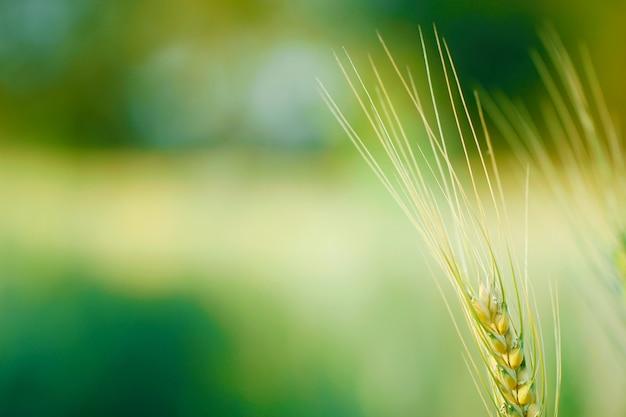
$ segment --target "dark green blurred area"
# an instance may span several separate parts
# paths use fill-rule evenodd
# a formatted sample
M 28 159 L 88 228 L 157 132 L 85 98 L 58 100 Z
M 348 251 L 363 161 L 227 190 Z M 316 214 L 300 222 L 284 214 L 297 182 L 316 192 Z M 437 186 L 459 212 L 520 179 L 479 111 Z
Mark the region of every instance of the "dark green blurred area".
M 251 300 L 256 306 L 235 308 L 226 300 L 207 302 L 206 294 L 197 295 L 190 289 L 149 296 L 130 294 L 98 283 L 92 268 L 48 263 L 46 271 L 37 271 L 24 259 L 8 261 L 3 262 L 3 280 L 0 298 L 0 414 L 15 416 L 259 416 L 357 415 L 356 404 L 338 390 L 321 362 L 303 369 L 290 369 L 289 349 L 278 344 L 288 342 L 288 319 L 281 315 L 279 304 L 270 304 L 259 293 Z M 237 318 L 223 319 L 225 313 L 245 316 L 256 310 L 252 333 L 262 332 L 262 341 L 241 333 Z M 241 343 L 252 343 L 258 354 L 252 359 L 264 363 L 243 368 Z M 242 392 L 242 386 L 261 384 L 260 397 Z
M 143 300 L 112 293 L 85 282 L 86 277 L 77 272 L 70 271 L 43 294 L 16 284 L 3 288 L 1 312 L 2 316 L 0 412 L 4 415 L 21 416 L 62 416 L 211 415 L 237 416 L 250 415 L 245 401 L 235 395 L 221 379 L 223 369 L 233 360 L 229 358 L 230 343 L 223 331 L 192 297 L 172 296 L 154 300 Z
M 420 68 L 418 23 L 432 42 L 431 22 L 448 41 L 465 88 L 482 87 L 525 99 L 534 98 L 540 82 L 527 51 L 539 45 L 535 29 L 549 20 L 570 46 L 583 39 L 590 47 L 610 105 L 621 113 L 626 107 L 626 52 L 611 46 L 614 39 L 625 39 L 624 6 L 615 2 L 529 1 L 280 0 L 240 1 L 158 0 L 0 0 L 0 341 L 0 416 L 330 416 L 473 415 L 484 411 L 462 359 L 453 327 L 423 264 L 417 272 L 413 231 L 358 157 L 318 94 L 316 76 L 329 88 L 357 125 L 362 122 L 332 55 L 344 46 L 363 64 L 368 52 L 383 57 L 375 35 L 378 29 L 400 59 Z M 564 398 L 575 399 L 586 386 L 574 378 L 564 387 Z M 585 401 L 578 399 L 563 409 L 563 416 L 584 415 Z M 451 402 L 445 388 L 456 392 Z
M 546 21 L 554 23 L 565 38 L 576 42 L 583 40 L 595 46 L 597 33 L 604 28 L 596 20 L 615 14 L 615 6 L 608 2 L 593 3 L 552 2 L 444 1 L 300 1 L 294 2 L 268 1 L 133 0 L 123 1 L 83 0 L 1 0 L 0 7 L 0 127 L 4 143 L 38 143 L 86 148 L 137 147 L 148 149 L 179 149 L 234 145 L 270 147 L 274 149 L 318 149 L 329 145 L 334 132 L 315 90 L 315 75 L 331 86 L 339 83 L 330 51 L 345 44 L 357 57 L 365 49 L 376 49 L 374 32 L 377 28 L 402 56 L 403 49 L 418 54 L 417 24 L 423 25 L 429 33 L 431 23 L 436 23 L 451 46 L 462 77 L 468 87 L 478 85 L 519 95 L 538 83 L 526 50 L 538 46 L 535 29 Z

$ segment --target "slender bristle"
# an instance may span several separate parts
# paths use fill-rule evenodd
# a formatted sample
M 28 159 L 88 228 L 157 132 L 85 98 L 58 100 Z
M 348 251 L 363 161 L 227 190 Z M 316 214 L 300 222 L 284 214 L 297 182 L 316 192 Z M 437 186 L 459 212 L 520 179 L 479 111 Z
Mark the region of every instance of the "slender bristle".
M 616 250 L 615 257 L 615 263 L 617 267 L 618 272 L 621 276 L 623 284 L 622 288 L 621 288 L 624 299 L 624 303 L 626 304 L 626 233 L 623 233 L 621 237 L 620 242 Z
M 497 104 L 488 100 L 489 112 L 523 164 L 533 166 L 551 190 L 568 222 L 578 249 L 578 256 L 593 267 L 581 275 L 584 285 L 583 295 L 595 312 L 599 297 L 615 315 L 609 318 L 602 314 L 598 315 L 597 319 L 626 362 L 626 146 L 610 116 L 587 50 L 583 48 L 581 54 L 583 72 L 579 71 L 554 30 L 549 28 L 541 33 L 547 60 L 535 51 L 533 57 L 551 100 L 543 105 L 545 132 L 537 128 L 537 124 L 524 108 L 501 96 Z

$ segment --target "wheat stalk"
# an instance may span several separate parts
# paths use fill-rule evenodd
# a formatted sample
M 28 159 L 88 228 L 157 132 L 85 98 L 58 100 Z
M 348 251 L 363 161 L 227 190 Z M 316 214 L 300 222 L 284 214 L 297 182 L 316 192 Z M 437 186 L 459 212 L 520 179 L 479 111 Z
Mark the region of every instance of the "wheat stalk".
M 435 33 L 438 54 L 445 83 L 446 101 L 438 103 L 424 37 L 419 29 L 429 94 L 425 102 L 419 94 L 413 77 L 402 73 L 384 41 L 379 37 L 391 65 L 423 127 L 422 138 L 410 137 L 378 67 L 370 56 L 370 66 L 376 83 L 372 91 L 346 51 L 346 64 L 337 56 L 338 63 L 377 140 L 378 149 L 392 165 L 390 169 L 385 168 L 373 144 L 367 144 L 344 115 L 324 86 L 320 83 L 322 96 L 336 118 L 367 163 L 396 201 L 423 238 L 431 255 L 453 285 L 475 345 L 479 360 L 475 360 L 467 343 L 461 338 L 468 357 L 468 365 L 480 390 L 484 402 L 501 417 L 537 417 L 546 413 L 546 375 L 542 339 L 528 287 L 526 268 L 522 271 L 512 247 L 503 189 L 494 152 L 484 119 L 478 95 L 476 99 L 479 123 L 475 122 L 465 98 L 446 42 Z M 463 163 L 457 167 L 451 156 L 452 138 L 458 139 L 457 146 L 461 146 Z M 444 128 L 443 115 L 453 116 L 453 129 Z M 424 106 L 424 102 L 431 104 L 432 117 Z

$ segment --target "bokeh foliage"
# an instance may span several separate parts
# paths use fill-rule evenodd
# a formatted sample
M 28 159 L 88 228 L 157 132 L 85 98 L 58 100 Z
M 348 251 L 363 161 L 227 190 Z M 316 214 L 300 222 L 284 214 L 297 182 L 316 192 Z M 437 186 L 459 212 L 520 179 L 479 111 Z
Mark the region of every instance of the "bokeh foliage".
M 367 53 L 384 60 L 375 32 L 379 30 L 400 60 L 420 74 L 417 24 L 429 31 L 433 22 L 448 41 L 465 86 L 497 90 L 530 101 L 537 99 L 539 81 L 527 51 L 539 45 L 535 29 L 547 20 L 553 23 L 570 46 L 583 39 L 590 47 L 610 104 L 619 113 L 626 109 L 625 56 L 611 41 L 624 38 L 624 6 L 608 1 L 584 2 L 420 0 L 258 0 L 0 0 L 0 381 L 0 415 L 15 416 L 337 416 L 478 415 L 484 411 L 465 366 L 458 339 L 408 223 L 353 150 L 317 94 L 315 77 L 320 78 L 358 125 L 363 124 L 331 53 L 345 45 L 358 62 L 367 65 Z M 620 415 L 621 380 L 612 374 L 602 336 L 586 318 L 575 298 L 564 297 L 564 330 L 566 370 L 563 416 Z M 537 276 L 563 275 L 568 253 L 555 225 L 534 235 Z M 560 216 L 550 205 L 543 214 L 549 224 Z

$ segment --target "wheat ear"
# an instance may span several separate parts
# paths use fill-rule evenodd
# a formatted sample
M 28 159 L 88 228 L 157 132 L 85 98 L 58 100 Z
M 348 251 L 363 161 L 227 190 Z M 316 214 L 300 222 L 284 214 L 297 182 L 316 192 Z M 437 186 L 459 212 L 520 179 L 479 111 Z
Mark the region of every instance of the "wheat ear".
M 438 104 L 424 39 L 420 30 L 420 37 L 430 98 L 423 102 L 411 74 L 403 75 L 383 40 L 379 37 L 391 65 L 423 127 L 422 137 L 410 138 L 378 68 L 370 57 L 370 65 L 376 81 L 374 90 L 370 89 L 346 52 L 347 66 L 337 57 L 339 65 L 377 140 L 378 149 L 392 165 L 392 169 L 384 169 L 374 149 L 376 144 L 367 144 L 344 115 L 324 86 L 320 84 L 322 96 L 354 145 L 423 238 L 432 257 L 453 285 L 476 348 L 472 350 L 461 336 L 462 342 L 468 356 L 468 364 L 491 416 L 492 411 L 503 417 L 535 417 L 544 415 L 546 408 L 545 366 L 541 333 L 528 289 L 527 274 L 522 271 L 512 248 L 503 190 L 493 149 L 477 94 L 475 98 L 480 121 L 476 123 L 467 104 L 446 42 L 435 33 L 439 58 L 445 82 L 446 100 Z M 451 156 L 450 146 L 462 148 L 462 164 L 457 166 Z M 453 118 L 453 129 L 445 128 L 442 119 L 443 112 Z M 434 115 L 429 117 L 423 103 L 430 103 Z M 457 143 L 449 140 L 448 136 L 459 138 Z M 478 190 L 486 186 L 486 196 Z
M 485 348 L 489 353 L 493 378 L 496 384 L 495 390 L 501 397 L 501 410 L 505 416 L 524 416 L 537 417 L 540 413 L 535 390 L 535 376 L 528 367 L 524 357 L 523 340 L 511 325 L 511 320 L 506 304 L 497 290 L 494 286 L 489 287 L 481 285 L 478 297 L 473 300 L 472 304 L 474 312 L 480 324 L 479 332 Z

